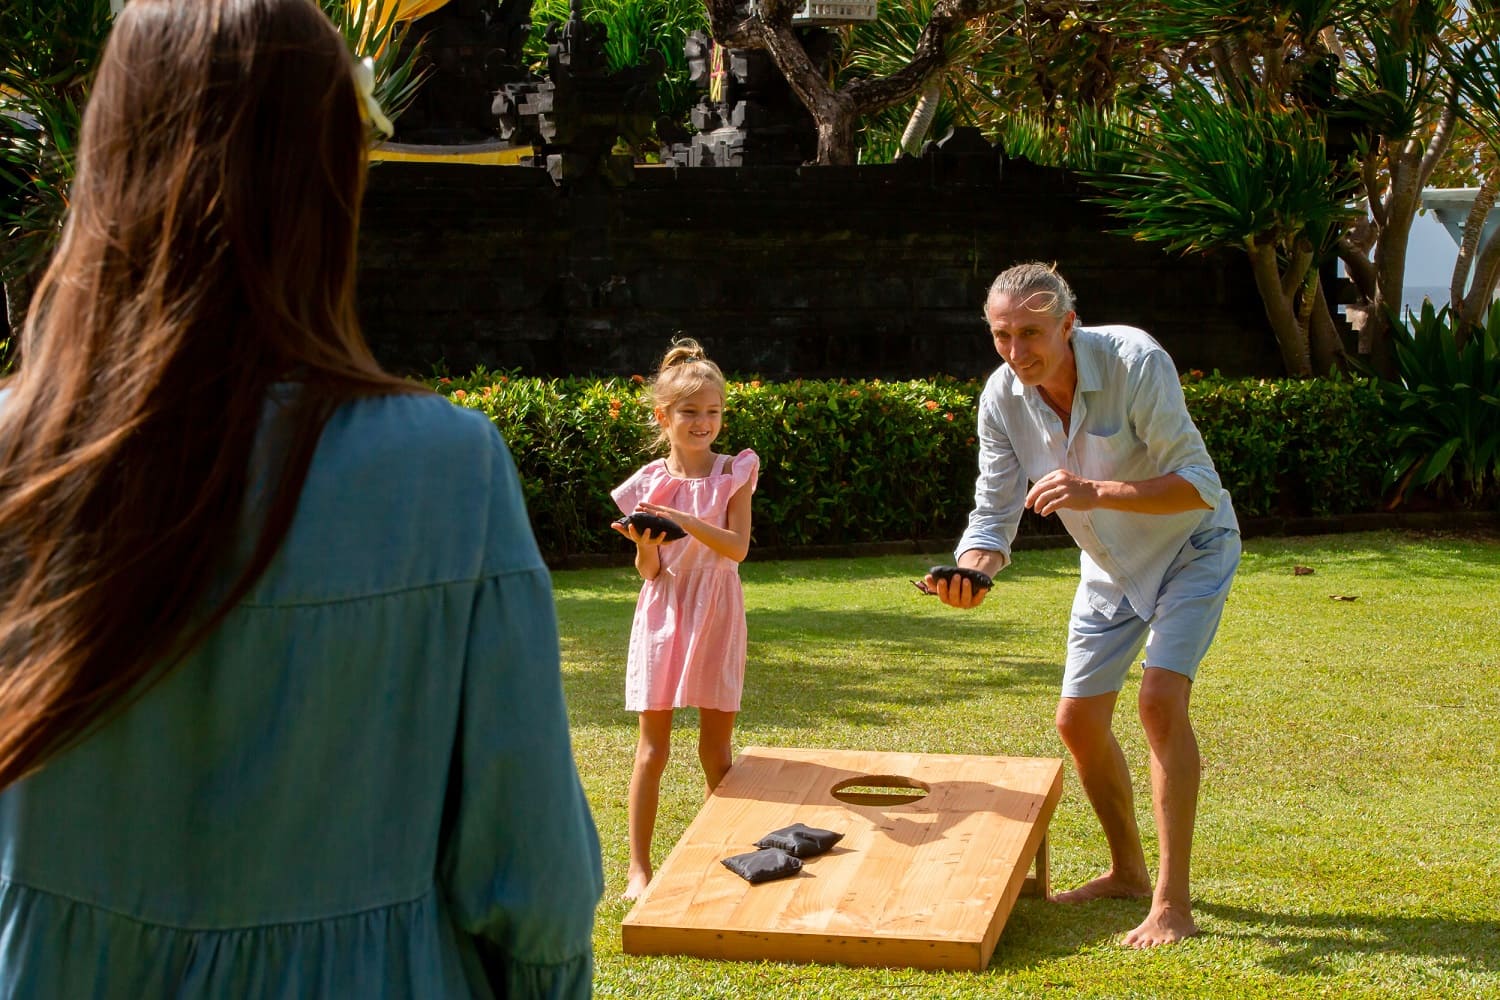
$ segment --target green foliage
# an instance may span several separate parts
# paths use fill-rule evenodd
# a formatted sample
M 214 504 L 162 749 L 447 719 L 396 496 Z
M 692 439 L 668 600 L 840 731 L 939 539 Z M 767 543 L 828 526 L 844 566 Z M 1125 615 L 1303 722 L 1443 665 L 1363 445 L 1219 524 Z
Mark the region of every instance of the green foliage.
M 731 382 L 718 450 L 731 453 L 751 447 L 765 466 L 755 502 L 755 543 L 760 546 L 798 546 L 916 538 L 957 538 L 967 517 L 975 474 L 977 381 L 861 381 Z M 1278 514 L 1328 515 L 1372 509 L 1386 460 L 1378 433 L 1379 396 L 1368 382 L 1231 380 L 1194 374 L 1184 380 L 1185 397 L 1241 516 Z M 465 378 L 438 378 L 432 385 L 460 405 L 485 412 L 505 436 L 518 463 L 535 533 L 550 556 L 618 550 L 619 540 L 607 525 L 616 515 L 608 491 L 651 458 L 649 409 L 641 400 L 643 385 L 634 379 L 544 379 L 480 370 Z M 1056 532 L 1055 523 L 1027 515 L 1023 532 Z
M 88 89 L 113 19 L 110 0 L 18 0 L 0 5 L 0 278 L 12 292 L 24 288 L 27 276 L 38 273 L 59 235 L 74 171 L 77 140 Z M 321 7 L 342 33 L 357 56 L 371 56 L 376 76 L 375 94 L 389 118 L 396 119 L 414 95 L 421 80 L 412 73 L 418 52 L 401 52 L 406 25 L 394 21 L 394 7 L 385 21 L 376 21 L 365 5 L 339 0 L 320 0 Z
M 375 80 L 374 96 L 389 119 L 394 122 L 410 104 L 422 82 L 424 76 L 414 71 L 420 52 L 420 43 L 407 49 L 403 44 L 410 27 L 409 22 L 397 22 L 397 5 L 386 7 L 384 19 L 380 17 L 375 5 L 347 0 L 318 0 L 322 9 L 342 35 L 356 58 L 370 58 L 373 64 Z
M 1400 142 L 1422 131 L 1433 103 L 1442 101 L 1453 65 L 1445 66 L 1433 54 L 1444 50 L 1443 36 L 1453 12 L 1452 2 L 1415 2 L 1394 10 L 1369 9 L 1354 22 L 1358 27 L 1357 42 L 1349 50 L 1353 62 L 1339 74 L 1339 94 L 1342 114 L 1390 141 Z
M 1386 486 L 1396 486 L 1396 501 L 1400 501 L 1412 486 L 1427 487 L 1472 505 L 1482 504 L 1491 492 L 1500 492 L 1500 302 L 1491 307 L 1485 328 L 1476 331 L 1462 348 L 1457 347 L 1449 308 L 1435 311 L 1429 300 L 1409 328 L 1397 321 L 1391 324 L 1400 378 L 1379 383 L 1385 404 L 1384 416 L 1395 451 L 1386 476 Z
M 1299 515 L 1325 516 L 1370 510 L 1378 499 L 1387 446 L 1380 432 L 1378 391 L 1369 380 L 1282 380 L 1226 379 L 1217 375 L 1203 377 L 1189 374 L 1184 381 L 1184 397 L 1240 516 Z
M 945 39 L 939 103 L 925 139 L 941 140 L 954 126 L 980 123 L 996 97 L 987 82 L 1006 71 L 1003 27 L 1010 21 L 993 16 L 978 17 Z M 883 3 L 875 20 L 855 23 L 839 29 L 840 50 L 834 75 L 837 87 L 857 78 L 879 78 L 892 75 L 912 61 L 920 37 L 932 17 L 937 0 L 912 0 L 904 3 Z M 900 142 L 919 98 L 883 109 L 862 121 L 860 162 L 864 163 L 892 162 L 901 150 Z
M 1239 98 L 1186 79 L 1156 103 L 1154 127 L 1127 126 L 1122 138 L 1132 161 L 1130 172 L 1100 177 L 1097 183 L 1106 192 L 1098 198 L 1131 226 L 1129 232 L 1138 239 L 1165 243 L 1170 249 L 1199 251 L 1222 246 L 1245 248 L 1250 242 L 1284 244 L 1306 238 L 1315 248 L 1325 248 L 1344 221 L 1354 216 L 1349 208 L 1355 178 L 1334 169 L 1327 157 L 1322 124 L 1303 110 Z
M 112 19 L 109 0 L 20 0 L 0 5 L 0 281 L 16 281 L 48 255 L 57 238 L 71 180 L 82 107 L 88 84 Z
M 688 112 L 697 99 L 697 94 L 689 80 L 684 46 L 691 31 L 708 29 L 707 11 L 701 0 L 585 0 L 583 13 L 586 21 L 602 25 L 607 29 L 606 54 L 608 69 L 612 71 L 642 65 L 651 51 L 659 52 L 666 64 L 665 76 L 659 86 L 662 114 L 675 120 L 685 120 Z M 532 31 L 527 47 L 528 56 L 534 64 L 542 63 L 546 55 L 545 33 L 550 22 L 566 22 L 570 15 L 570 0 L 536 0 L 531 11 Z
M 1002 147 L 1009 156 L 1021 157 L 1040 165 L 1111 176 L 1130 170 L 1131 138 L 1145 125 L 1130 108 L 1103 108 L 1079 107 L 1067 123 L 1051 121 L 1038 114 L 1024 111 L 1007 116 L 1002 134 Z

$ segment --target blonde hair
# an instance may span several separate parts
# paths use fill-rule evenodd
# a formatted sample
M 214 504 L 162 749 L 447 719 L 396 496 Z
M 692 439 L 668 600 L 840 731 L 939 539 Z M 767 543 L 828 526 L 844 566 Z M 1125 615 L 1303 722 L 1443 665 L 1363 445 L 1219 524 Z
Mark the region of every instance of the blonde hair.
M 1058 272 L 1056 262 L 1050 264 L 1034 261 L 1015 265 L 1000 273 L 991 284 L 985 300 L 985 312 L 996 298 L 1004 296 L 1034 312 L 1043 312 L 1060 319 L 1076 309 L 1074 294 L 1068 283 Z
M 716 388 L 722 401 L 727 395 L 726 381 L 719 367 L 706 357 L 700 344 L 692 338 L 675 339 L 658 366 L 655 374 L 647 384 L 646 401 L 654 413 L 656 409 L 668 410 L 681 401 L 707 387 Z M 657 421 L 655 436 L 649 447 L 657 452 L 668 443 L 665 427 Z

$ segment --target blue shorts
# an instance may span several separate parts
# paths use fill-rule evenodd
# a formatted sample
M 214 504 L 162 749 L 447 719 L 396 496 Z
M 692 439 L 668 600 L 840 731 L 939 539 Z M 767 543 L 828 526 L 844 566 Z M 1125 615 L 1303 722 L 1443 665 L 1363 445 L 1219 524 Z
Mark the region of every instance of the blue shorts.
M 1072 608 L 1062 695 L 1073 699 L 1120 691 L 1137 652 L 1145 646 L 1144 666 L 1167 669 L 1192 680 L 1215 635 L 1241 553 L 1241 540 L 1237 530 L 1215 527 L 1194 534 L 1174 560 L 1163 579 L 1154 619 L 1147 623 L 1124 598 L 1113 616 L 1107 616 L 1091 606 L 1081 585 Z

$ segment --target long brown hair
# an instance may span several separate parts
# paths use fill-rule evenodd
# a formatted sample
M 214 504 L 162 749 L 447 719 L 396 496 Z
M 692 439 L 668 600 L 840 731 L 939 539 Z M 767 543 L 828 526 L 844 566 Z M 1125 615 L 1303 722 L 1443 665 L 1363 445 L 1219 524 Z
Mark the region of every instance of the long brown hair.
M 351 398 L 414 390 L 412 386 L 380 371 L 360 334 L 354 311 L 355 249 L 367 138 L 347 46 L 312 0 L 131 0 L 117 20 L 103 54 L 84 119 L 68 218 L 55 256 L 41 280 L 21 339 L 19 367 L 0 406 L 0 789 L 30 773 L 154 683 L 226 615 L 266 568 L 289 528 L 319 435 L 331 412 Z M 277 459 L 265 512 L 245 510 L 251 462 L 271 386 L 291 382 L 290 405 L 275 422 Z

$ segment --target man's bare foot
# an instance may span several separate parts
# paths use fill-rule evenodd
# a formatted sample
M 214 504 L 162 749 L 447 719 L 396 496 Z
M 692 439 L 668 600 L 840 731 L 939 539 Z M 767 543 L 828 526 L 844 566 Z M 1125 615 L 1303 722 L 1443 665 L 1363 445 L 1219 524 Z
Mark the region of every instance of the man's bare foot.
M 1056 894 L 1052 897 L 1054 902 L 1067 904 L 1086 902 L 1099 899 L 1129 899 L 1150 897 L 1152 890 L 1149 879 L 1143 877 L 1138 879 L 1115 875 L 1112 870 L 1074 889 Z
M 1142 923 L 1124 936 L 1121 942 L 1123 946 L 1140 949 L 1173 943 L 1198 934 L 1199 930 L 1187 908 L 1179 908 L 1166 904 L 1156 904 Z
M 626 890 L 620 897 L 623 902 L 634 902 L 642 895 L 649 884 L 653 875 L 652 871 L 647 870 L 643 871 L 634 871 L 630 873 Z

